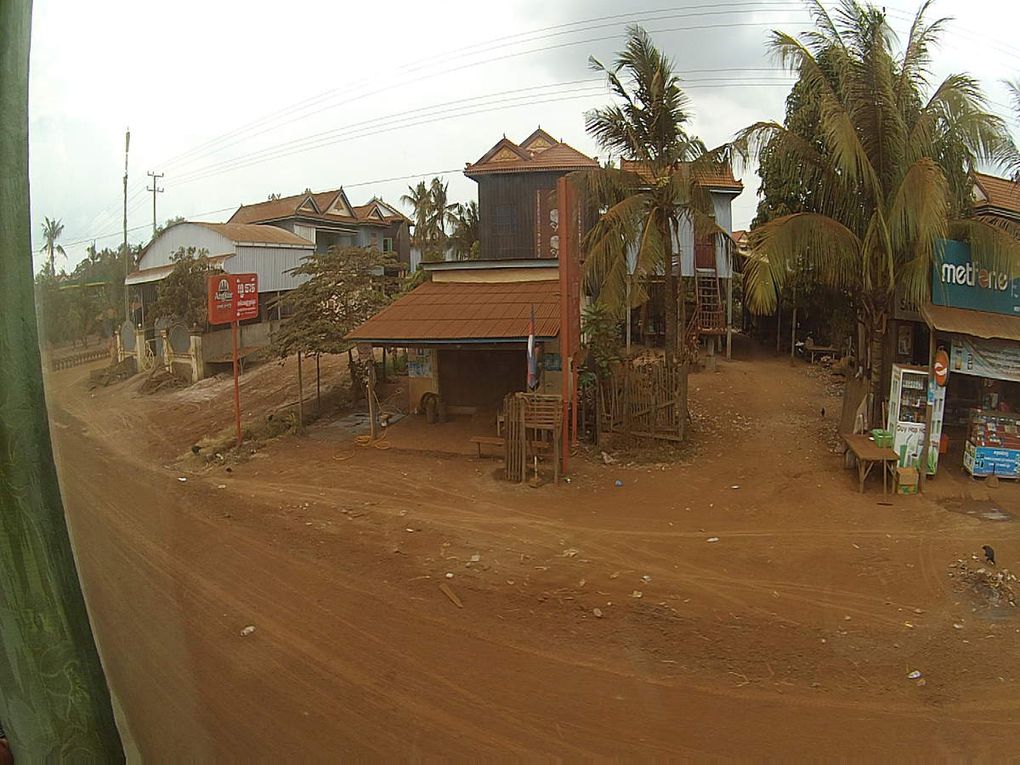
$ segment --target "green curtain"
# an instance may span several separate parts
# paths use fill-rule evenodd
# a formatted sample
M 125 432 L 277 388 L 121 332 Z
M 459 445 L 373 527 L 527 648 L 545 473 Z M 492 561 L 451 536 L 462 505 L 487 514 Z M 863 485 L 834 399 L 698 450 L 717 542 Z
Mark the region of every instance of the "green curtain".
M 28 182 L 28 78 L 31 0 L 0 0 L 0 715 L 16 761 L 116 761 L 124 759 L 107 688 L 91 632 L 69 541 L 48 429 L 34 306 Z

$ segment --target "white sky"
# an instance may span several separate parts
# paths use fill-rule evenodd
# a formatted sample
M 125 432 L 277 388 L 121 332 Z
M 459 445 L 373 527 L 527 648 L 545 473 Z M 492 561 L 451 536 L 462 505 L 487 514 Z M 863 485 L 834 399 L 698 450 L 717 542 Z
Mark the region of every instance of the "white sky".
M 764 42 L 770 29 L 801 32 L 808 17 L 798 0 L 635 0 L 569 0 L 553 3 L 533 0 L 361 3 L 309 0 L 294 4 L 184 0 L 157 3 L 147 0 L 35 0 L 30 98 L 33 235 L 38 250 L 43 216 L 62 219 L 68 271 L 83 255 L 87 243 L 113 247 L 120 241 L 124 131 L 130 125 L 129 240 L 140 243 L 151 237 L 152 195 L 145 192 L 147 170 L 165 173 L 157 201 L 159 222 L 173 216 L 224 221 L 239 204 L 263 201 L 271 192 L 289 194 L 344 186 L 355 205 L 377 195 L 396 205 L 407 186 L 438 171 L 457 171 L 486 152 L 503 134 L 519 142 L 538 125 L 590 155 L 602 154 L 584 132 L 584 111 L 610 100 L 586 62 L 589 54 L 608 61 L 621 45 L 626 24 L 640 22 L 676 61 L 694 105 L 693 132 L 715 146 L 757 119 L 781 119 L 790 78 L 765 56 Z M 940 0 L 929 17 L 954 16 L 936 57 L 935 76 L 965 70 L 982 80 L 993 108 L 1015 124 L 1001 79 L 1020 77 L 1020 43 L 1010 42 L 1020 21 L 1020 2 L 1001 0 Z M 747 172 L 744 192 L 734 204 L 734 228 L 746 228 L 756 209 L 757 176 Z M 904 37 L 916 5 L 899 0 L 884 3 L 894 27 Z M 447 175 L 451 202 L 476 198 L 476 184 L 456 172 Z

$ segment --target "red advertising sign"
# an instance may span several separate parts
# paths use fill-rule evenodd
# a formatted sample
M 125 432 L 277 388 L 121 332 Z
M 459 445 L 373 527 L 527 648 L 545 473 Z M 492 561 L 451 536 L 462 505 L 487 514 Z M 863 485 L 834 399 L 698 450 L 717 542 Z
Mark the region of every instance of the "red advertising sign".
M 259 312 L 257 274 L 252 273 L 240 274 L 223 274 L 208 276 L 208 321 L 212 324 L 225 324 L 259 317 Z

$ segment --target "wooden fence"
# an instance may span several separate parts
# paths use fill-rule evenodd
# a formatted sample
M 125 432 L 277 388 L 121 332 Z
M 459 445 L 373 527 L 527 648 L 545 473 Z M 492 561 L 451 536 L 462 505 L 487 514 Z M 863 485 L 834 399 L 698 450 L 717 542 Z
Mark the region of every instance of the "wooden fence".
M 688 369 L 686 365 L 667 366 L 662 359 L 637 364 L 625 363 L 614 369 L 609 376 L 598 384 L 599 435 L 613 433 L 621 436 L 679 442 L 685 439 L 688 414 L 687 401 Z
M 506 478 L 511 481 L 522 482 L 526 480 L 529 458 L 537 461 L 539 445 L 547 445 L 553 456 L 554 482 L 559 481 L 560 452 L 563 422 L 563 401 L 560 396 L 517 392 L 509 394 L 504 400 L 503 415 L 506 430 L 504 444 Z

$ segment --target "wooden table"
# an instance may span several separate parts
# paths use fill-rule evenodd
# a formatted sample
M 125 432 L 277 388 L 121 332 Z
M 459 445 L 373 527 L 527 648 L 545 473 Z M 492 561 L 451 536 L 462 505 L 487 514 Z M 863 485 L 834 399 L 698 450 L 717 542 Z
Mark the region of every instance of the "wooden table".
M 877 446 L 872 438 L 865 434 L 842 434 L 842 438 L 856 458 L 859 478 L 859 491 L 863 493 L 865 480 L 876 463 L 880 463 L 883 475 L 883 493 L 888 494 L 887 484 L 888 478 L 887 463 L 898 463 L 899 457 L 892 448 Z

